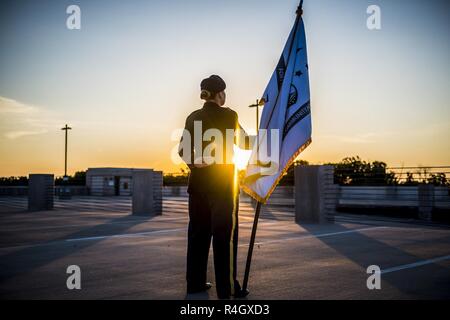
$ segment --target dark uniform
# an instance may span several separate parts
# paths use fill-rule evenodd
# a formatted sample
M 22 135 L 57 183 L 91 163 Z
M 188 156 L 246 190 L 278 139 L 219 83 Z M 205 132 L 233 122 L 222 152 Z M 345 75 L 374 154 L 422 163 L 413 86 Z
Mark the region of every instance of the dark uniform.
M 186 276 L 188 292 L 200 291 L 206 284 L 207 266 L 211 237 L 213 241 L 214 263 L 217 293 L 219 298 L 227 298 L 240 290 L 239 284 L 236 280 L 236 269 L 238 234 L 238 221 L 239 189 L 235 167 L 231 162 L 232 152 L 227 153 L 225 139 L 227 129 L 240 129 L 237 113 L 228 108 L 224 108 L 212 102 L 206 102 L 202 109 L 195 111 L 187 118 L 185 128 L 191 135 L 191 143 L 190 150 L 184 150 L 183 153 L 189 151 L 193 162 L 195 158 L 194 141 L 203 137 L 203 133 L 209 129 L 219 129 L 224 139 L 223 146 L 224 163 L 211 165 L 203 168 L 196 168 L 190 164 L 191 171 L 188 188 L 189 198 L 189 216 L 187 266 Z M 202 137 L 194 137 L 194 121 L 202 121 Z M 203 150 L 211 141 L 203 142 Z

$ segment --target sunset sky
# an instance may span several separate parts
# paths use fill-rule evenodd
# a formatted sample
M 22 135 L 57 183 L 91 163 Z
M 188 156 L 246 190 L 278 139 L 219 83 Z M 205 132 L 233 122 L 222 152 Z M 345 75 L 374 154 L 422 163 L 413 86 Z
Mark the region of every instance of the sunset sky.
M 25 175 L 32 173 L 51 173 L 62 175 L 64 171 L 64 132 L 60 130 L 66 123 L 73 128 L 69 135 L 69 174 L 92 167 L 143 167 L 175 172 L 180 169 L 171 162 L 170 152 L 177 142 L 171 140 L 172 131 L 183 126 L 186 116 L 203 105 L 199 97 L 199 82 L 212 73 L 221 75 L 227 83 L 227 105 L 239 113 L 241 124 L 250 132 L 255 133 L 255 114 L 248 106 L 260 97 L 276 65 L 294 20 L 298 0 L 216 0 L 116 1 L 96 0 L 82 1 L 14 0 L 0 2 L 0 176 Z M 434 0 L 304 0 L 304 18 L 307 35 L 312 99 L 313 143 L 300 157 L 314 163 L 338 161 L 347 156 L 358 155 L 364 159 L 385 161 L 391 166 L 450 165 L 450 2 Z M 381 7 L 382 30 L 371 31 L 366 28 L 367 8 L 371 3 Z M 66 7 L 75 3 L 81 7 L 81 30 L 67 30 Z

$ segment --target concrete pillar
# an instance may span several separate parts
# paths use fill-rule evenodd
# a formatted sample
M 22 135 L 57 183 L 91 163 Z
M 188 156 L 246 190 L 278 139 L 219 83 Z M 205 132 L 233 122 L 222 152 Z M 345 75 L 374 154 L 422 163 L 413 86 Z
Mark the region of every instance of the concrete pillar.
M 37 211 L 52 210 L 54 205 L 54 174 L 29 174 L 28 199 L 28 211 Z
M 162 173 L 151 170 L 137 170 L 133 171 L 132 182 L 133 186 L 132 205 L 132 214 L 137 215 L 155 216 L 162 214 Z
M 295 188 L 294 190 L 296 223 L 319 223 L 321 224 L 334 222 L 334 215 L 336 211 L 337 195 L 339 191 L 339 187 L 334 184 L 334 166 L 297 166 L 294 171 L 295 179 Z
M 418 204 L 419 218 L 424 220 L 431 221 L 432 219 L 432 212 L 434 204 L 434 185 L 428 184 L 420 184 L 418 187 Z
M 162 211 L 163 189 L 163 172 L 159 171 L 153 171 L 153 198 L 154 202 L 153 205 L 154 211 L 154 215 L 162 215 Z

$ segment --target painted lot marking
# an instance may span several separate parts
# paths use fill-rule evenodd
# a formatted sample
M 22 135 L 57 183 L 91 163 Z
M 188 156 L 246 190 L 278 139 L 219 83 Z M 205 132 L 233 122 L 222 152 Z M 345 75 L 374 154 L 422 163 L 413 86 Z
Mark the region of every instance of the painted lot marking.
M 103 236 L 88 237 L 82 238 L 67 239 L 64 241 L 69 242 L 81 241 L 100 240 L 104 239 L 121 238 L 128 238 L 143 237 L 149 235 L 155 234 L 166 233 L 182 231 L 186 230 L 186 228 L 180 228 L 176 229 L 157 230 L 153 231 L 136 233 L 124 234 L 113 235 Z
M 438 258 L 429 259 L 408 264 L 398 266 L 385 269 L 381 270 L 381 274 L 385 274 L 403 270 L 415 268 L 427 265 L 432 264 L 450 259 L 450 255 L 446 255 L 448 256 L 436 257 Z
M 87 237 L 68 239 L 64 239 L 43 243 L 32 244 L 26 245 L 22 245 L 7 247 L 0 248 L 0 251 L 9 249 L 13 248 L 24 247 L 32 247 L 45 246 L 69 242 L 85 241 L 89 241 L 120 238 L 133 238 L 150 236 L 155 234 L 168 233 L 183 231 L 187 231 L 187 228 L 177 228 L 175 229 L 171 229 L 155 230 L 146 232 L 132 233 L 111 235 L 101 236 Z M 316 234 L 305 235 L 265 241 L 259 242 L 256 244 L 268 244 L 286 241 L 309 238 L 318 238 L 349 234 L 358 232 L 363 231 L 368 231 L 378 229 L 385 229 L 391 227 L 367 227 L 339 232 Z M 242 244 L 238 247 L 243 247 L 248 246 L 248 244 Z M 274 222 L 269 222 L 266 224 L 274 224 Z
M 392 227 L 381 226 L 377 226 L 379 227 L 369 227 L 350 230 L 335 232 L 319 234 L 304 235 L 302 236 L 289 237 L 280 239 L 269 240 L 260 242 L 255 242 L 256 245 L 267 244 L 275 243 L 280 242 L 295 240 L 299 239 L 316 238 L 330 237 L 331 236 L 342 235 L 354 233 L 362 231 L 366 231 L 380 229 L 389 229 Z M 249 245 L 247 244 L 245 245 L 241 245 L 238 247 L 244 247 Z

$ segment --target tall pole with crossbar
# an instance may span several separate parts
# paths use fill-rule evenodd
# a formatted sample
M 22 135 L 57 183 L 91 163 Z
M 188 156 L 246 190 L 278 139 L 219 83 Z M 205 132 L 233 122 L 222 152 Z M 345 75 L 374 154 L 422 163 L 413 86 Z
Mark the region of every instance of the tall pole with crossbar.
M 64 179 L 67 179 L 67 162 L 68 144 L 68 131 L 73 129 L 66 124 L 61 130 L 65 131 L 65 164 L 64 175 Z

